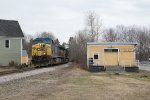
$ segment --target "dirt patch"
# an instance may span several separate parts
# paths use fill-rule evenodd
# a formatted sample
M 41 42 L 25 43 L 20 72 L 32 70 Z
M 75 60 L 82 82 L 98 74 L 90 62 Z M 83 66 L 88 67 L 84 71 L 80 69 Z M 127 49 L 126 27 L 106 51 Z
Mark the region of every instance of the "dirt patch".
M 74 67 L 75 65 L 70 66 L 70 67 L 55 71 L 33 76 L 26 78 L 5 83 L 0 85 L 0 96 L 1 100 L 122 100 L 120 99 L 127 100 L 150 100 L 150 82 L 149 77 L 150 73 L 141 72 L 139 73 L 132 73 L 120 72 L 116 74 L 118 75 L 114 74 L 117 72 L 109 72 L 91 73 L 78 68 Z M 146 75 L 146 78 L 145 76 L 139 77 L 142 75 Z
M 10 68 L 6 67 L 8 68 L 0 68 L 0 74 L 2 72 L 15 71 L 17 69 L 15 68 Z
M 17 71 L 17 69 L 13 67 L 0 67 L 0 75 L 2 75 L 12 73 Z
M 0 76 L 3 76 L 9 74 L 15 73 L 19 73 L 32 70 L 37 69 L 34 67 L 25 67 L 21 68 L 11 67 L 0 67 Z

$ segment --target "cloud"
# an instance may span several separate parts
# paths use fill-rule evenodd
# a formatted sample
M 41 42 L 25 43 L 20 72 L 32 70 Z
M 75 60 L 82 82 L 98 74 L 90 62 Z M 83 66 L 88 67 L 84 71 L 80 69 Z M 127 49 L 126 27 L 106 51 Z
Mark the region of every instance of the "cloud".
M 85 13 L 90 10 L 94 11 L 98 14 L 100 15 L 103 20 L 103 25 L 106 27 L 112 27 L 118 24 L 130 25 L 134 24 L 143 25 L 148 25 L 150 21 L 149 16 L 150 18 L 150 12 L 149 14 L 150 6 L 150 1 L 148 0 L 0 0 L 1 1 L 0 6 L 0 18 L 3 19 L 11 19 L 18 20 L 24 32 L 28 34 L 33 34 L 37 32 L 48 31 L 53 32 L 59 39 L 62 43 L 63 41 L 67 42 L 69 37 L 73 35 L 78 30 L 83 28 L 85 23 Z

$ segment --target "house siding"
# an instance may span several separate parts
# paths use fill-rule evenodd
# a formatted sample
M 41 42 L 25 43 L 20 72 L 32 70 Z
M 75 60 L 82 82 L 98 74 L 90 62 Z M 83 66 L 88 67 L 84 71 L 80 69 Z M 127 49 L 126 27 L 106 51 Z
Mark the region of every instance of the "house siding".
M 17 64 L 21 64 L 21 58 L 22 44 L 22 38 L 14 38 L 0 37 L 0 66 L 8 66 L 9 64 L 9 62 L 13 61 L 17 63 Z M 5 40 L 10 40 L 10 48 L 5 48 Z

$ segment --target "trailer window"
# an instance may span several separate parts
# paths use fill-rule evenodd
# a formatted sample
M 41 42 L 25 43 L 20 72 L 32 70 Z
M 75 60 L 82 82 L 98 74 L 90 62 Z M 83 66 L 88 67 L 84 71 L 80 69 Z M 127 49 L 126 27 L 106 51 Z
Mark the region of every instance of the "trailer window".
M 118 49 L 104 49 L 105 52 L 118 52 Z
M 94 59 L 98 59 L 98 53 L 95 53 L 94 55 Z
M 89 64 L 93 64 L 93 58 L 89 58 Z

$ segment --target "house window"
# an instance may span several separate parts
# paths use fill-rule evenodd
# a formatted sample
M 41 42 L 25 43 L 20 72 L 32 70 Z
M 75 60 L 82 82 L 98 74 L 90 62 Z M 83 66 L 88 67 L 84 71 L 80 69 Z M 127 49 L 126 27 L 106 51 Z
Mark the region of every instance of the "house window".
M 94 59 L 100 59 L 98 57 L 98 53 L 95 53 L 94 55 Z
M 5 48 L 10 48 L 10 40 L 5 40 Z

